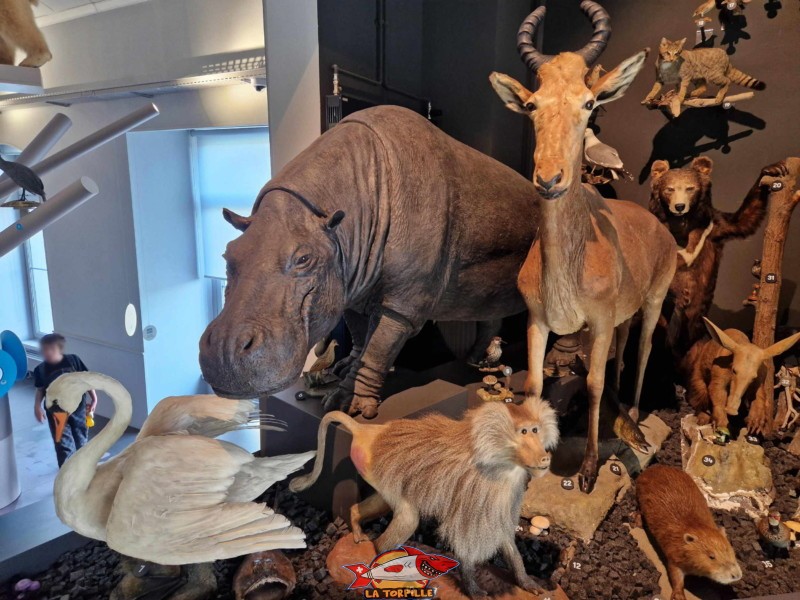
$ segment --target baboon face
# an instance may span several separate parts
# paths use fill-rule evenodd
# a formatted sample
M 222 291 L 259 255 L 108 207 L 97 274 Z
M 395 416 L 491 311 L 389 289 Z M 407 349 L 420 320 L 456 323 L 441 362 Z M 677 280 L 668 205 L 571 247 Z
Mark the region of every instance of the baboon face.
M 549 468 L 551 460 L 550 452 L 546 450 L 544 445 L 540 436 L 541 430 L 541 426 L 538 422 L 530 421 L 531 422 L 521 424 L 517 429 L 517 436 L 516 459 L 519 465 L 525 468 L 535 477 L 540 477 L 546 473 Z

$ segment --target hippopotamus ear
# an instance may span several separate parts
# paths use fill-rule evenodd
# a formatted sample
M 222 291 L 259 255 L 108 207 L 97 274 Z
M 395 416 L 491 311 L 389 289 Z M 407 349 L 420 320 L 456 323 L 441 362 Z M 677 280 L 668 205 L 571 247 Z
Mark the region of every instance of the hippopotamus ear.
M 329 229 L 333 229 L 337 227 L 345 217 L 345 212 L 341 210 L 337 210 L 330 218 L 326 226 Z
M 225 220 L 235 227 L 238 231 L 244 232 L 248 228 L 252 221 L 251 217 L 244 217 L 226 208 L 223 208 L 223 216 Z

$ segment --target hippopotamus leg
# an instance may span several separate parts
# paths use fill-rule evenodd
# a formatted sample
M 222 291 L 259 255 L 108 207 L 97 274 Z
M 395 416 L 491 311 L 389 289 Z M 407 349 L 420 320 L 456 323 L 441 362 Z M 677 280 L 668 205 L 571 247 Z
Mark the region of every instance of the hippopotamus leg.
M 336 362 L 332 368 L 332 372 L 340 379 L 345 379 L 351 370 L 353 365 L 361 356 L 367 338 L 369 327 L 369 318 L 365 315 L 347 309 L 344 314 L 344 319 L 352 339 L 352 348 L 350 354 Z
M 380 392 L 387 374 L 407 339 L 416 334 L 422 325 L 414 324 L 405 317 L 389 309 L 381 307 L 377 313 L 371 314 L 369 332 L 365 348 L 360 359 L 354 362 L 346 377 L 340 383 L 336 390 L 327 395 L 323 402 L 325 410 L 345 410 L 352 414 L 361 413 L 363 417 L 368 419 L 376 417 L 380 398 Z
M 476 364 L 485 357 L 486 350 L 492 338 L 498 334 L 502 325 L 502 319 L 497 319 L 486 321 L 479 321 L 477 324 L 476 339 L 467 356 L 466 361 L 471 364 Z

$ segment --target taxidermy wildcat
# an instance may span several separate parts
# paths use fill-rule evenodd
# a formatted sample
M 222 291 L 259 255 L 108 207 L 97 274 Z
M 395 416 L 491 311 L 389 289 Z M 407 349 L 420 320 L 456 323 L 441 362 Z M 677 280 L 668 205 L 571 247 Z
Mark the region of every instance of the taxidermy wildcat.
M 677 100 L 680 104 L 685 100 L 690 83 L 695 86 L 690 95 L 694 98 L 701 96 L 706 90 L 709 83 L 720 87 L 714 100 L 718 104 L 722 103 L 732 83 L 758 90 L 764 90 L 767 84 L 746 74 L 732 66 L 725 50 L 721 48 L 706 48 L 684 49 L 686 38 L 676 41 L 672 41 L 662 38 L 656 65 L 657 81 L 650 92 L 642 103 L 649 104 L 655 102 L 663 86 L 679 85 Z

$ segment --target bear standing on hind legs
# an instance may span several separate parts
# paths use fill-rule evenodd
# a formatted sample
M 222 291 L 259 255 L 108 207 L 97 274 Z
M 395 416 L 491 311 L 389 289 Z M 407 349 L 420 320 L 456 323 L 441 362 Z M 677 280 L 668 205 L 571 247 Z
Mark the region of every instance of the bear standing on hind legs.
M 675 305 L 668 332 L 669 344 L 675 356 L 683 356 L 695 342 L 704 336 L 705 328 L 702 318 L 707 315 L 712 301 L 724 245 L 730 239 L 750 237 L 757 230 L 763 220 L 770 189 L 760 183 L 764 176 L 780 176 L 786 172 L 787 166 L 782 162 L 765 167 L 736 212 L 724 212 L 713 207 L 711 196 L 711 175 L 713 163 L 709 157 L 697 157 L 686 168 L 670 169 L 669 163 L 663 160 L 655 161 L 651 168 L 651 187 L 650 210 L 671 232 L 679 247 L 679 261 L 670 289 Z
M 37 5 L 39 0 L 0 0 L 0 65 L 13 65 L 17 47 L 26 54 L 20 65 L 26 67 L 40 67 L 52 59 L 52 55 L 42 33 L 36 24 L 33 12 L 32 5 Z

